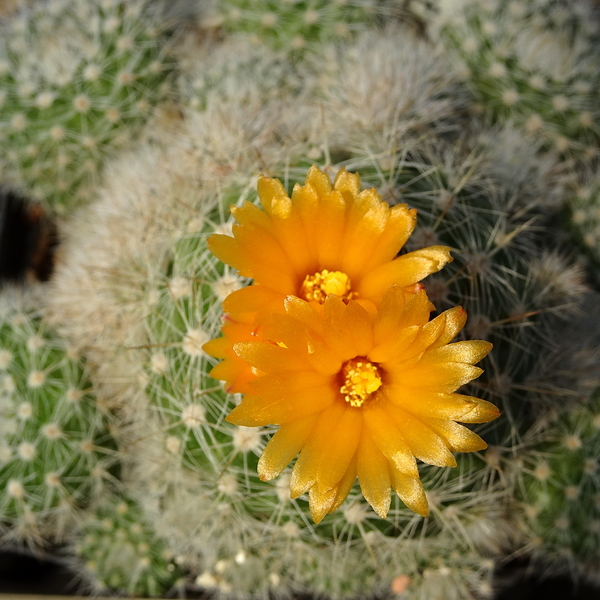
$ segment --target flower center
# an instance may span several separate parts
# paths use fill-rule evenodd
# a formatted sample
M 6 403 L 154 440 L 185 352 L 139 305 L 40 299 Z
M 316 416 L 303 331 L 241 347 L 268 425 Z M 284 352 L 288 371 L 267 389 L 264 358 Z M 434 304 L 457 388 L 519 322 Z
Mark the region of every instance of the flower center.
M 382 381 L 378 367 L 363 357 L 356 357 L 344 363 L 341 372 L 343 379 L 343 383 L 339 389 L 344 398 L 344 400 L 354 407 L 360 407 L 375 392 L 381 387 Z
M 331 294 L 339 296 L 346 301 L 350 299 L 356 294 L 351 291 L 351 286 L 349 277 L 344 273 L 340 271 L 331 271 L 325 269 L 312 275 L 307 275 L 304 280 L 301 287 L 301 292 L 307 301 L 315 301 L 320 303 L 324 303 L 326 297 Z

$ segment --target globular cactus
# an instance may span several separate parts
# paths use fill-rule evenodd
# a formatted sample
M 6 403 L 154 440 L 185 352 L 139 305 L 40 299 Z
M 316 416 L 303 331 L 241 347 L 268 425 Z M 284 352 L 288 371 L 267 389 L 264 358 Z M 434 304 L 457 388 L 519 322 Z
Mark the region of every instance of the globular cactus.
M 152 528 L 145 522 L 138 506 L 129 499 L 117 496 L 102 501 L 94 511 L 86 513 L 84 523 L 71 546 L 74 554 L 68 561 L 72 563 L 72 568 L 83 574 L 84 583 L 91 587 L 96 593 L 111 590 L 119 590 L 138 597 L 163 595 L 180 582 L 180 574 L 173 561 L 174 557 L 161 541 L 157 540 Z
M 52 0 L 25 7 L 0 25 L 0 172 L 5 180 L 20 186 L 58 212 L 89 195 L 91 183 L 96 180 L 104 159 L 133 138 L 150 115 L 154 107 L 167 91 L 163 84 L 170 69 L 166 52 L 168 41 L 163 34 L 165 27 L 159 18 L 161 12 L 143 1 L 99 0 L 80 2 L 72 0 Z
M 46 541 L 60 539 L 76 525 L 81 511 L 106 488 L 118 473 L 114 442 L 109 432 L 106 414 L 96 401 L 87 370 L 81 360 L 52 329 L 44 318 L 39 307 L 42 291 L 26 292 L 3 288 L 0 297 L 0 410 L 1 418 L 0 441 L 0 520 L 2 524 L 1 541 L 26 542 L 32 546 L 41 545 Z
M 523 133 L 544 141 L 546 149 L 552 149 L 566 156 L 592 157 L 597 154 L 599 116 L 597 98 L 600 82 L 597 64 L 597 17 L 592 3 L 586 1 L 564 2 L 525 0 L 454 3 L 455 10 L 436 21 L 441 37 L 454 52 L 477 107 L 494 121 L 516 123 Z

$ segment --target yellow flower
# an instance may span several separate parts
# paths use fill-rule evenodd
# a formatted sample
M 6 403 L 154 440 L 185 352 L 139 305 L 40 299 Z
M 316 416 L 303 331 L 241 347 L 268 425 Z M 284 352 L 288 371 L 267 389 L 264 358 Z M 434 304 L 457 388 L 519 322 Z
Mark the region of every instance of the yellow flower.
M 456 466 L 452 451 L 467 452 L 487 447 L 481 438 L 455 421 L 470 423 L 488 422 L 500 414 L 494 405 L 480 399 L 455 393 L 459 387 L 479 376 L 482 370 L 473 365 L 487 354 L 492 346 L 486 341 L 465 341 L 449 343 L 463 327 L 467 315 L 461 307 L 448 310 L 429 322 L 430 303 L 423 290 L 406 299 L 402 288 L 394 285 L 384 294 L 376 316 L 355 301 L 329 295 L 320 309 L 292 295 L 285 299 L 285 314 L 276 314 L 264 327 L 262 340 L 235 343 L 234 352 L 254 370 L 255 377 L 249 384 L 249 391 L 226 420 L 244 426 L 280 425 L 260 458 L 258 470 L 261 480 L 275 479 L 299 452 L 291 477 L 291 496 L 295 498 L 308 491 L 311 513 L 316 523 L 343 503 L 357 476 L 365 498 L 382 518 L 388 514 L 392 487 L 409 508 L 424 516 L 429 512 L 415 458 L 436 466 Z
M 422 288 L 417 282 L 440 269 L 451 259 L 447 246 L 435 246 L 396 256 L 415 228 L 417 211 L 404 205 L 388 206 L 374 189 L 360 191 L 360 176 L 340 169 L 332 187 L 329 176 L 314 166 L 308 172 L 305 185 L 296 185 L 290 198 L 279 180 L 262 176 L 258 179 L 258 192 L 264 211 L 248 201 L 243 207 L 231 209 L 238 224 L 233 226 L 233 236 L 214 234 L 208 240 L 209 249 L 221 260 L 237 269 L 241 275 L 254 279 L 254 284 L 232 293 L 223 301 L 224 312 L 269 314 L 283 311 L 283 301 L 286 296 L 293 295 L 308 301 L 322 304 L 328 294 L 334 294 L 347 301 L 353 299 L 373 312 L 387 289 L 393 284 L 401 286 L 408 296 Z

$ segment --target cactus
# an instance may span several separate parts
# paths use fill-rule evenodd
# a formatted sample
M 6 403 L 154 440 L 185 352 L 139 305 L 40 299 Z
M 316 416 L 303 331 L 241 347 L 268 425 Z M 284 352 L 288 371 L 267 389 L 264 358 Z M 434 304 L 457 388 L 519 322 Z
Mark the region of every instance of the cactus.
M 321 0 L 282 2 L 267 0 L 252 1 L 246 0 L 226 0 L 216 4 L 213 14 L 204 18 L 210 23 L 219 23 L 228 34 L 249 36 L 253 41 L 269 45 L 276 49 L 284 51 L 293 57 L 301 55 L 310 48 L 331 40 L 341 40 L 350 36 L 359 28 L 363 28 L 376 17 L 377 4 L 368 0 L 349 3 L 345 0 L 335 0 L 331 2 Z
M 82 509 L 101 493 L 117 474 L 114 441 L 109 433 L 105 412 L 96 402 L 86 369 L 81 360 L 49 326 L 38 307 L 42 288 L 36 291 L 24 292 L 14 289 L 3 289 L 0 298 L 0 405 L 1 420 L 0 441 L 0 520 L 2 524 L 1 541 L 24 541 L 33 546 L 38 546 L 50 539 L 60 539 L 74 527 Z
M 442 37 L 460 60 L 464 77 L 480 109 L 495 121 L 511 121 L 520 127 L 524 134 L 543 140 L 546 149 L 554 149 L 565 156 L 592 157 L 597 154 L 598 90 L 600 83 L 597 65 L 597 47 L 593 7 L 586 0 L 569 3 L 527 0 L 465 4 L 461 16 L 457 11 L 445 20 L 439 18 L 438 25 Z
M 102 502 L 92 514 L 88 514 L 73 546 L 75 557 L 71 559 L 74 568 L 83 572 L 87 584 L 97 593 L 113 589 L 124 591 L 131 595 L 140 596 L 160 596 L 179 583 L 180 575 L 173 561 L 173 556 L 155 536 L 152 529 L 144 522 L 141 512 L 135 503 L 128 499 L 116 497 Z
M 162 85 L 170 69 L 166 54 L 167 43 L 161 32 L 165 25 L 158 19 L 157 10 L 147 6 L 143 1 L 125 2 L 118 0 L 80 2 L 73 0 L 53 0 L 26 7 L 0 25 L 0 170 L 4 179 L 26 188 L 28 192 L 58 211 L 88 196 L 105 157 L 130 140 L 148 118 L 153 108 L 166 91 Z
M 600 421 L 597 391 L 588 403 L 555 414 L 551 421 L 537 437 L 536 443 L 521 458 L 520 470 L 522 509 L 528 519 L 534 551 L 534 556 L 544 568 L 560 569 L 568 572 L 584 571 L 593 572 L 599 558 L 600 520 L 600 483 L 598 479 L 598 457 L 600 438 Z
M 568 207 L 568 222 L 574 238 L 579 244 L 583 252 L 592 267 L 597 266 L 600 262 L 600 185 L 596 174 L 589 174 L 580 178 L 581 184 L 574 189 Z M 589 270 L 593 278 L 596 271 L 594 267 Z M 597 274 L 595 278 L 597 285 L 598 281 Z

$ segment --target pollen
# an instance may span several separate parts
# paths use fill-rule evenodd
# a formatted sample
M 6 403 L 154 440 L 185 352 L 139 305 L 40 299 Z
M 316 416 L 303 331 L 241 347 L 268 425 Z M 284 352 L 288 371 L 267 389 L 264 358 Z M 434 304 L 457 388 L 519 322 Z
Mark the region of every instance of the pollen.
M 301 293 L 306 300 L 318 302 L 322 304 L 327 296 L 332 294 L 340 297 L 345 300 L 351 300 L 356 294 L 351 291 L 351 285 L 349 277 L 344 273 L 340 271 L 331 271 L 324 269 L 312 275 L 307 275 L 302 284 Z
M 382 381 L 378 367 L 363 357 L 357 357 L 346 362 L 343 366 L 341 371 L 344 381 L 340 389 L 345 401 L 354 407 L 360 407 L 381 387 Z

